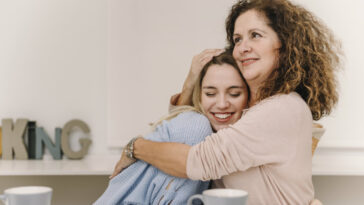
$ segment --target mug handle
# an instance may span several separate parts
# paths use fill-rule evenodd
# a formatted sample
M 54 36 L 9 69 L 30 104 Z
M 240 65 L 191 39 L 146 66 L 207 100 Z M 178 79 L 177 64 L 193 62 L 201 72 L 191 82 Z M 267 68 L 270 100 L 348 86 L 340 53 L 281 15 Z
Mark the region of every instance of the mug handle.
M 203 196 L 201 194 L 197 194 L 192 196 L 191 196 L 188 201 L 187 204 L 188 205 L 194 205 L 192 203 L 194 199 L 198 199 L 202 201 L 203 203 L 204 201 L 203 200 Z

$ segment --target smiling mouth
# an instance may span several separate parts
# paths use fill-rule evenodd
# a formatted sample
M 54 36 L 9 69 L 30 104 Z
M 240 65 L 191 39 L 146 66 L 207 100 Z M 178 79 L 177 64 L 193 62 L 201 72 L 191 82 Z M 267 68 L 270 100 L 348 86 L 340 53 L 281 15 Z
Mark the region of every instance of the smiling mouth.
M 232 117 L 234 113 L 232 112 L 228 112 L 230 113 L 211 113 L 216 121 L 223 123 L 230 121 L 230 120 Z
M 241 61 L 243 66 L 247 66 L 251 64 L 256 62 L 258 59 L 256 58 L 248 58 L 250 59 L 245 59 Z

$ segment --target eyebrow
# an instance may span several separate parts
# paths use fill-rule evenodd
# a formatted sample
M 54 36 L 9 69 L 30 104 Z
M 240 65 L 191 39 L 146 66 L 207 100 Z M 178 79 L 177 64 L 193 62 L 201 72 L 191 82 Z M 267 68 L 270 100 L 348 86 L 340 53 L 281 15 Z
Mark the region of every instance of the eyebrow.
M 254 29 L 250 29 L 249 32 L 250 33 L 254 31 L 259 31 L 265 34 L 268 32 L 265 32 L 265 31 L 258 28 L 252 28 Z M 238 36 L 242 36 L 240 34 L 236 33 L 234 33 L 233 36 L 237 35 Z
M 227 89 L 232 89 L 239 88 L 237 89 L 242 89 L 246 86 L 232 86 Z
M 227 89 L 242 89 L 246 86 L 232 86 Z M 216 87 L 210 86 L 206 86 L 202 87 L 202 89 L 218 89 Z
M 216 89 L 216 87 L 210 86 L 203 86 L 202 89 Z

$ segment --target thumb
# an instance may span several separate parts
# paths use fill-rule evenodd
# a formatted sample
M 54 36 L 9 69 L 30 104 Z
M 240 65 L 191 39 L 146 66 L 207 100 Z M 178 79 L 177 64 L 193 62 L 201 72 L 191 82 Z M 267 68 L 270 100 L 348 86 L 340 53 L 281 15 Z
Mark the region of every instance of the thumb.
M 110 177 L 109 175 L 109 179 L 111 179 L 115 177 L 117 175 L 122 171 L 122 169 L 121 165 L 118 164 L 115 168 L 112 174 L 111 175 Z

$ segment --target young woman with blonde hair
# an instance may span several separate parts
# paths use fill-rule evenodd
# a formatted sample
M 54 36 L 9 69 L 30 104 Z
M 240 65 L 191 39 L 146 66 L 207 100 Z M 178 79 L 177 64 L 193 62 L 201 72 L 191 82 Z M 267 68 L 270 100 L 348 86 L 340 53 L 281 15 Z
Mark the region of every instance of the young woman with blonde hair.
M 193 106 L 180 106 L 172 111 L 168 116 L 163 118 L 155 124 L 154 131 L 144 137 L 146 139 L 158 142 L 177 142 L 187 144 L 191 146 L 200 142 L 215 131 L 225 128 L 230 124 L 234 123 L 241 117 L 243 109 L 246 107 L 248 99 L 248 89 L 244 79 L 235 61 L 231 55 L 226 53 L 222 53 L 214 58 L 204 66 L 198 80 L 195 84 L 193 95 Z M 100 204 L 162 204 L 186 204 L 189 197 L 194 194 L 200 193 L 209 187 L 209 181 L 204 182 L 197 180 L 191 180 L 184 178 L 178 178 L 166 174 L 154 167 L 142 161 L 138 161 L 111 180 L 107 189 L 104 193 L 95 203 L 95 205 Z M 211 111 L 216 112 L 218 117 L 213 117 L 207 113 Z M 226 113 L 230 113 L 227 118 Z

